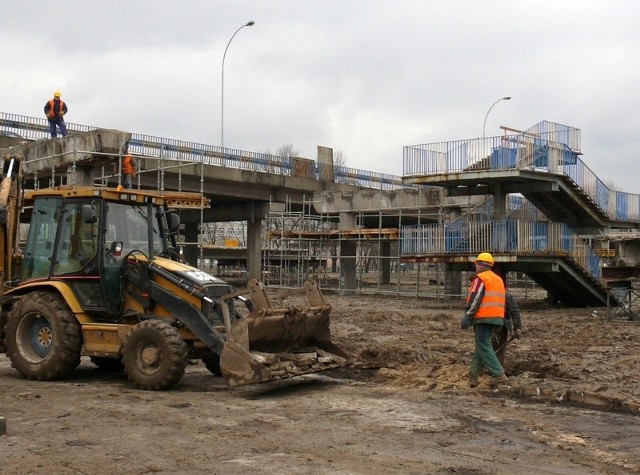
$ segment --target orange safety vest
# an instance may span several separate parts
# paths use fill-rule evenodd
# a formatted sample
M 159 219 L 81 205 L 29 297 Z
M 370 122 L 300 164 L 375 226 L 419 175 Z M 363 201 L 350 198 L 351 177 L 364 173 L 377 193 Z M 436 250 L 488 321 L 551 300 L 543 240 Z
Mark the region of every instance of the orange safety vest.
M 135 170 L 132 156 L 128 154 L 128 155 L 124 156 L 122 160 L 122 174 L 135 176 Z
M 473 318 L 504 318 L 506 301 L 506 292 L 504 284 L 501 278 L 492 271 L 488 270 L 475 275 L 482 280 L 485 288 L 484 295 L 479 308 Z M 467 298 L 468 304 L 471 296 L 471 288 Z
M 56 117 L 56 115 L 54 110 L 54 106 L 55 102 L 52 98 L 49 102 L 49 107 L 50 109 L 47 115 L 47 117 L 52 118 Z M 59 101 L 60 105 L 59 112 L 63 112 L 64 110 L 64 106 L 65 106 L 64 102 L 60 99 Z

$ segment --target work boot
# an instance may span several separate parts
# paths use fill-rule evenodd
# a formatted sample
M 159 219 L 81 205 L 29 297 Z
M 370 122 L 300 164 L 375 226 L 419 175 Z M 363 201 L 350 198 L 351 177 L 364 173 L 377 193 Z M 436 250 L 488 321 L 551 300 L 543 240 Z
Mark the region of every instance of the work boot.
M 473 375 L 469 375 L 469 386 L 472 388 L 474 388 L 478 386 L 479 384 L 479 379 L 477 376 Z
M 496 376 L 492 376 L 489 381 L 490 387 L 494 388 L 495 387 L 500 385 L 504 385 L 509 383 L 509 380 L 507 376 L 503 373 L 502 375 Z

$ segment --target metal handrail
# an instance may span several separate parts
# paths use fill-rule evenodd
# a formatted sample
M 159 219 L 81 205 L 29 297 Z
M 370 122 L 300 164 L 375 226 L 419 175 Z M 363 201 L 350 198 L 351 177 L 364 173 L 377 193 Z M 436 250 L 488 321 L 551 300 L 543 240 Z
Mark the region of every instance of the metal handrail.
M 476 255 L 481 252 L 506 253 L 517 255 L 526 255 L 539 254 L 569 257 L 595 278 L 599 279 L 601 275 L 600 258 L 570 227 L 563 223 L 555 223 L 546 221 L 496 220 L 497 221 L 467 222 L 457 222 L 451 225 L 427 224 L 402 226 L 400 235 L 401 255 L 442 255 L 466 253 L 470 255 Z
M 578 130 L 558 125 L 555 131 L 552 123 L 544 121 L 538 128 L 534 136 L 531 131 L 510 135 L 407 146 L 403 148 L 403 173 L 405 177 L 437 175 L 482 170 L 501 170 L 516 169 L 548 173 L 563 176 L 585 193 L 601 211 L 615 221 L 640 222 L 640 194 L 621 192 L 610 189 L 579 157 L 580 140 Z M 574 150 L 571 145 L 579 148 Z
M 217 166 L 289 176 L 292 176 L 292 160 L 288 157 L 283 157 L 269 154 L 216 146 L 181 140 L 165 138 L 143 134 L 133 133 L 129 145 L 129 152 L 141 156 L 160 157 L 164 160 L 176 160 L 201 163 Z M 333 171 L 335 183 L 345 183 L 375 189 L 397 189 L 411 187 L 403 184 L 400 176 L 386 174 L 365 170 L 334 166 Z M 17 135 L 28 140 L 49 138 L 49 127 L 47 119 L 0 112 L 0 132 Z M 97 129 L 99 127 L 71 123 L 67 123 L 67 127 L 71 134 L 75 132 L 85 132 Z M 315 166 L 315 179 L 320 179 L 320 166 Z

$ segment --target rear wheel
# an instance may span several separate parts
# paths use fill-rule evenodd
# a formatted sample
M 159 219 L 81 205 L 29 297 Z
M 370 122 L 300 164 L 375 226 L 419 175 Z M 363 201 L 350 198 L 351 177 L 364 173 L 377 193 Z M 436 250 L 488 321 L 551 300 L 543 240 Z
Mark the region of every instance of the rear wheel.
M 54 380 L 64 377 L 80 364 L 82 341 L 81 326 L 65 302 L 59 295 L 48 292 L 34 292 L 20 298 L 10 311 L 7 318 L 5 342 L 8 356 L 14 368 L 26 379 L 45 380 Z
M 139 388 L 147 390 L 162 390 L 171 388 L 181 379 L 184 374 L 188 356 L 187 347 L 175 328 L 165 322 L 157 320 L 146 320 L 135 325 L 128 333 L 123 347 L 123 358 L 124 368 L 130 381 Z

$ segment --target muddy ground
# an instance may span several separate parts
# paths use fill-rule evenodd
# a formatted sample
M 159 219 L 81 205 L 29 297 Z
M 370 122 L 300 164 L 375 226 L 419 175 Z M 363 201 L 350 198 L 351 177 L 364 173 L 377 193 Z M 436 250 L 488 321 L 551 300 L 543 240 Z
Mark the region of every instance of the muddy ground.
M 489 389 L 486 376 L 478 388 L 469 389 L 466 374 L 473 347 L 471 332 L 458 329 L 463 303 L 393 297 L 325 295 L 334 308 L 332 322 L 333 339 L 356 357 L 357 367 L 263 385 L 229 389 L 200 363 L 188 366 L 184 379 L 171 391 L 151 392 L 133 389 L 121 374 L 101 372 L 87 360 L 66 381 L 36 382 L 21 380 L 4 355 L 0 355 L 0 416 L 6 417 L 6 435 L 0 435 L 0 474 L 204 474 L 217 473 L 262 474 L 491 474 L 617 474 L 640 473 L 640 327 L 633 323 L 613 323 L 602 319 L 607 309 L 565 309 L 549 306 L 541 300 L 520 300 L 524 325 L 520 338 L 508 346 L 506 366 L 511 383 L 496 390 Z

